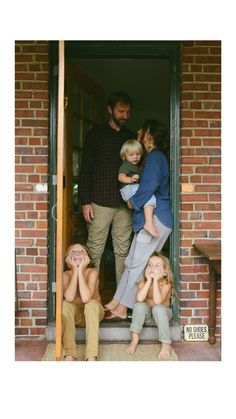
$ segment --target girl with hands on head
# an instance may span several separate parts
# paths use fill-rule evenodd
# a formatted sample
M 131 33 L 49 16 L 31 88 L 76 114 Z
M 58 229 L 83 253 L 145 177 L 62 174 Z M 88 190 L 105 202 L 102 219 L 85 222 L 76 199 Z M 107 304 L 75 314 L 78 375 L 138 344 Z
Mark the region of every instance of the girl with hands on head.
M 63 275 L 64 287 L 64 296 L 62 316 L 62 341 L 65 355 L 64 360 L 76 360 L 75 327 L 78 325 L 85 326 L 86 332 L 86 340 L 85 359 L 89 361 L 97 361 L 98 352 L 99 322 L 104 318 L 104 310 L 101 304 L 101 299 L 99 293 L 99 280 L 97 271 L 93 267 L 91 256 L 87 247 L 78 243 L 72 245 L 67 249 L 65 261 L 69 269 L 65 271 Z
M 172 295 L 173 283 L 173 276 L 168 258 L 161 254 L 155 251 L 149 259 L 145 271 L 144 278 L 139 282 L 136 296 L 137 302 L 133 307 L 132 322 L 130 328 L 132 335 L 131 342 L 124 350 L 130 355 L 134 354 L 139 341 L 139 337 L 144 324 L 149 325 L 157 325 L 159 333 L 159 341 L 162 343 L 159 355 L 159 359 L 166 359 L 170 358 L 171 346 L 169 323 L 172 317 L 172 312 L 170 306 L 170 300 Z

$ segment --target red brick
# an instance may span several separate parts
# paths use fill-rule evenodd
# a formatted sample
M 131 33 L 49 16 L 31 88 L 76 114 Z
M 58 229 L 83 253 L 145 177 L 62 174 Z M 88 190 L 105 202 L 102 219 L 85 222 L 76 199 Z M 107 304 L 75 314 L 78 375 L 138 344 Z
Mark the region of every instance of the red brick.
M 46 301 L 31 301 L 25 300 L 27 301 L 20 301 L 20 307 L 23 308 L 45 308 L 46 306 Z
M 34 336 L 38 335 L 39 336 L 45 335 L 45 327 L 43 328 L 39 328 L 41 327 L 35 328 L 31 327 L 30 330 L 30 335 Z
M 15 329 L 15 335 L 18 336 L 16 335 L 20 336 L 20 335 L 24 336 L 29 335 L 29 330 L 31 329 L 27 328 L 17 327 Z
M 194 224 L 194 228 L 199 229 L 218 230 L 217 229 L 219 230 L 221 226 L 222 225 L 218 222 L 213 222 L 205 221 L 207 222 L 201 221 L 203 222 L 195 222 Z
M 204 195 L 202 194 L 185 194 L 181 196 L 182 203 L 183 202 L 195 202 L 208 201 L 208 197 L 205 193 Z
M 29 255 L 38 255 L 38 249 L 36 248 L 27 248 L 26 250 L 26 254 Z
M 16 317 L 28 317 L 30 316 L 30 312 L 27 310 L 21 310 L 16 312 Z
M 200 290 L 200 283 L 189 283 L 189 290 Z
M 40 272 L 42 274 L 44 271 L 46 274 L 47 270 L 47 266 L 43 266 L 41 265 L 39 266 L 35 265 L 31 265 L 27 266 L 23 265 L 21 268 L 22 273 L 23 272 L 34 273 Z M 33 280 L 33 277 L 32 278 Z
M 40 247 L 43 246 L 43 247 L 47 246 L 47 240 L 45 239 L 37 239 L 36 242 L 36 246 Z
M 34 310 L 33 308 L 32 313 L 32 317 L 37 317 L 41 318 L 42 317 L 46 317 L 47 315 L 47 310 Z
M 219 185 L 196 185 L 195 187 L 195 191 L 198 192 L 217 192 L 221 190 L 221 186 Z
M 191 307 L 193 308 L 196 307 L 207 307 L 208 305 L 208 304 L 207 300 L 196 300 L 196 299 L 191 301 L 186 300 L 182 300 L 181 303 L 182 307 L 189 307 L 187 308 Z
M 48 173 L 48 169 L 47 165 L 41 166 L 42 165 L 38 166 L 37 166 L 35 171 L 37 172 L 35 173 Z
M 220 184 L 221 182 L 221 177 L 219 176 L 203 176 L 203 183 L 216 183 Z
M 32 326 L 33 323 L 31 319 L 22 319 L 21 322 L 21 326 Z
M 208 204 L 203 203 L 199 203 L 195 204 L 195 206 L 196 211 L 197 210 L 208 211 L 220 211 L 221 205 L 219 204 L 212 204 L 206 203 Z
M 210 213 L 208 212 L 203 214 L 204 221 L 205 220 L 220 220 L 221 218 L 221 213 L 217 211 L 218 212 L 214 211 L 216 212 Z
M 207 268 L 208 269 L 206 265 L 191 265 L 187 266 L 181 266 L 180 270 L 182 274 L 183 273 L 185 272 L 188 273 L 200 273 L 200 272 L 202 273 L 207 272 Z

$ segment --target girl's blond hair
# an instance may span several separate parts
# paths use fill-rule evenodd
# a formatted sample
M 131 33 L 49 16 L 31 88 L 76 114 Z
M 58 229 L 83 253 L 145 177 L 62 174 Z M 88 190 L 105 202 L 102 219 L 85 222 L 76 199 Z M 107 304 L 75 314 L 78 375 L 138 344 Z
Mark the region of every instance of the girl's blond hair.
M 134 152 L 138 153 L 142 155 L 143 154 L 143 150 L 142 146 L 137 140 L 133 139 L 128 139 L 122 146 L 120 152 L 120 157 L 124 160 L 127 153 L 130 152 Z
M 149 261 L 151 257 L 155 256 L 160 258 L 161 260 L 162 258 L 164 270 L 166 271 L 166 275 L 163 276 L 163 281 L 167 284 L 171 284 L 171 299 L 174 295 L 174 278 L 170 263 L 169 259 L 160 252 L 154 252 L 149 258 L 145 268 L 146 268 Z M 147 281 L 146 280 L 144 276 L 142 279 L 138 281 L 138 283 L 143 280 Z
M 173 274 L 170 263 L 169 259 L 160 252 L 154 252 L 150 257 L 149 259 L 154 256 L 159 257 L 163 262 L 164 270 L 166 271 L 166 275 L 162 276 L 167 285 L 168 284 L 170 283 L 172 288 L 174 284 L 173 278 Z

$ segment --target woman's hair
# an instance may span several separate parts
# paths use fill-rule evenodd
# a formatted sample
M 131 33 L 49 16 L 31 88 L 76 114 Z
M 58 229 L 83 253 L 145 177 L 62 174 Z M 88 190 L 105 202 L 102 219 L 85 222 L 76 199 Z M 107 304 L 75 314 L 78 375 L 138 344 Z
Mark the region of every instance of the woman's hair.
M 163 124 L 157 120 L 151 119 L 145 121 L 142 127 L 143 132 L 145 131 L 149 131 L 153 139 L 154 144 L 159 150 L 164 152 L 166 151 L 168 147 L 167 140 L 167 129 L 164 124 Z
M 127 153 L 134 152 L 138 153 L 142 155 L 143 153 L 143 148 L 142 146 L 137 140 L 133 139 L 128 139 L 122 146 L 120 152 L 120 156 L 124 161 L 126 154 Z
M 74 247 L 78 245 L 82 247 L 86 252 L 87 253 L 90 260 L 90 262 L 88 266 L 89 267 L 93 267 L 94 265 L 94 263 L 90 252 L 87 246 L 79 243 L 72 243 L 67 249 L 65 255 L 65 259 L 66 259 L 70 252 L 73 248 Z M 68 267 L 67 263 L 66 264 Z

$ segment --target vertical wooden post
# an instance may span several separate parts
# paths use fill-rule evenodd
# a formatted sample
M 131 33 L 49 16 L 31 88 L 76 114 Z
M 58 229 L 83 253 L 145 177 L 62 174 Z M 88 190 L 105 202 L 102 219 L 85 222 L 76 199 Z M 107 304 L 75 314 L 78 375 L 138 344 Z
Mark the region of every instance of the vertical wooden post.
M 58 120 L 57 135 L 57 218 L 56 241 L 56 360 L 61 361 L 61 349 L 62 315 L 62 286 L 63 264 L 63 152 L 64 130 L 64 41 L 59 41 L 58 77 L 58 115 L 57 122 Z

